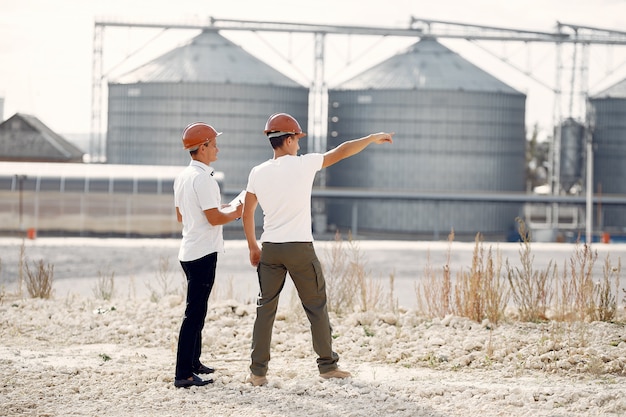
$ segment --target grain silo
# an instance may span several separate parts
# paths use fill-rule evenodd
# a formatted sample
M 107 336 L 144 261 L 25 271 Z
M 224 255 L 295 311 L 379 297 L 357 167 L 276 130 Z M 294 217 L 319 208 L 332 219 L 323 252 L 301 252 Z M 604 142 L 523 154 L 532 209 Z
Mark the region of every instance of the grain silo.
M 560 183 L 563 190 L 569 192 L 575 184 L 582 184 L 583 178 L 584 148 L 584 139 L 585 129 L 583 124 L 571 118 L 568 118 L 560 124 L 560 135 L 561 139 L 560 146 Z
M 396 132 L 392 146 L 371 146 L 365 151 L 328 169 L 327 186 L 422 192 L 470 193 L 524 192 L 525 178 L 525 96 L 464 59 L 433 39 L 424 38 L 405 51 L 371 68 L 329 91 L 329 149 L 345 140 L 380 131 Z M 329 204 L 329 223 L 344 229 L 354 223 L 354 214 L 358 219 L 359 231 L 388 232 L 444 236 L 453 228 L 457 236 L 479 233 L 502 235 L 512 227 L 521 210 L 521 203 L 433 201 L 384 201 L 360 201 L 355 208 L 351 202 Z
M 626 194 L 626 79 L 591 97 L 589 101 L 595 113 L 595 124 L 593 135 L 594 160 L 593 164 L 594 192 L 603 195 L 617 194 L 622 195 Z M 626 212 L 621 207 L 603 206 L 599 225 L 605 229 L 616 228 L 622 231 L 626 226 Z
M 205 30 L 187 44 L 171 51 L 109 83 L 107 140 L 106 147 L 107 162 L 117 164 L 188 165 L 189 154 L 183 151 L 180 138 L 185 125 L 198 121 L 205 121 L 223 133 L 218 140 L 219 158 L 212 166 L 225 174 L 225 185 L 229 188 L 240 188 L 246 185 L 250 167 L 272 156 L 272 152 L 263 133 L 265 122 L 271 113 L 287 111 L 292 114 L 306 127 L 308 116 L 308 90 L 251 55 L 215 31 Z

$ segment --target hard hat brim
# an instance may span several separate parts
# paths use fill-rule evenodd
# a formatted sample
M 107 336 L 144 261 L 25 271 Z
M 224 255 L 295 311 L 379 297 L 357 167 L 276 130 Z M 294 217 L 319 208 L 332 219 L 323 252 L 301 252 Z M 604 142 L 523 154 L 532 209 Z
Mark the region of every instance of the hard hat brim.
M 266 132 L 266 134 L 268 138 L 269 139 L 286 135 L 293 135 L 298 137 L 299 138 L 305 137 L 307 134 L 303 132 L 298 133 L 294 132 L 282 132 L 278 131 L 280 132 Z

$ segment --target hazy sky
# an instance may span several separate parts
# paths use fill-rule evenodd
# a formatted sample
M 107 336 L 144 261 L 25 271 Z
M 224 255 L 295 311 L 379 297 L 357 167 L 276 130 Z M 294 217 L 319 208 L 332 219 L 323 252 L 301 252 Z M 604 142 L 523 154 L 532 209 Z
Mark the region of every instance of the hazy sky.
M 411 17 L 539 31 L 554 31 L 556 21 L 626 31 L 626 0 L 389 0 L 381 1 L 359 0 L 266 1 L 252 0 L 176 0 L 0 0 L 0 96 L 5 98 L 4 119 L 20 111 L 34 115 L 60 134 L 89 132 L 91 123 L 92 69 L 94 19 L 103 17 L 141 22 L 197 21 L 209 17 L 227 19 L 397 27 L 408 27 Z M 554 85 L 555 54 L 544 47 L 527 47 L 518 43 L 500 44 L 481 43 L 480 49 L 464 41 L 442 41 L 444 44 L 508 84 L 527 94 L 527 125 L 539 124 L 549 130 L 554 99 L 549 87 Z M 133 68 L 195 36 L 197 32 L 177 31 L 107 29 L 104 38 L 104 70 L 110 77 Z M 306 85 L 310 84 L 312 72 L 312 35 L 296 36 L 223 32 L 225 36 L 260 58 L 271 60 L 270 64 Z M 327 38 L 326 50 L 327 64 L 325 72 L 330 85 L 360 72 L 410 45 L 416 40 L 344 37 Z M 625 47 L 614 47 L 592 52 L 589 85 L 592 93 L 626 78 Z M 535 81 L 490 56 L 494 53 L 509 56 L 521 70 L 533 73 Z M 281 59 L 277 51 L 292 61 L 292 66 Z M 480 51 L 485 47 L 492 50 L 491 55 Z

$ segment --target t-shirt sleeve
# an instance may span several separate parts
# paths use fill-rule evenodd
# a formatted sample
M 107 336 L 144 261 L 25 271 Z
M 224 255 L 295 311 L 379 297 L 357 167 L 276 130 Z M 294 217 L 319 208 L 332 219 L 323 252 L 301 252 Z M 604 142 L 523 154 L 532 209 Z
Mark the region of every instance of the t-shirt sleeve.
M 256 194 L 254 184 L 254 179 L 256 171 L 256 167 L 255 167 L 251 169 L 251 170 L 248 177 L 248 183 L 247 181 L 246 191 L 252 193 L 252 194 Z
M 200 175 L 195 178 L 194 186 L 200 207 L 203 211 L 214 208 L 219 208 L 221 204 L 221 199 L 219 187 L 216 181 L 207 175 Z
M 322 168 L 323 163 L 324 159 L 324 155 L 320 153 L 309 153 L 311 154 L 307 154 L 303 155 L 304 161 L 306 161 L 307 165 L 316 172 L 321 170 Z
M 174 181 L 173 187 L 174 193 L 174 203 L 175 207 L 180 207 L 181 205 L 181 201 L 180 203 L 181 197 L 180 193 L 181 194 L 178 189 L 179 187 L 179 182 L 180 180 L 177 176 Z

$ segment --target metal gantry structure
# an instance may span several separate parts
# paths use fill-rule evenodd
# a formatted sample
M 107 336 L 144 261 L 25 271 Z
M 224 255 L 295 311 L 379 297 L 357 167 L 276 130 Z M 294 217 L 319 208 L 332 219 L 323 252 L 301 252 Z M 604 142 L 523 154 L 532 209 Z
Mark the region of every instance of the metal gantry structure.
M 536 78 L 533 74 L 514 65 L 507 57 L 485 50 L 518 72 L 549 89 L 554 95 L 553 118 L 554 130 L 550 155 L 549 182 L 552 197 L 565 194 L 560 185 L 560 158 L 561 148 L 560 125 L 563 119 L 575 115 L 584 123 L 589 132 L 591 127 L 586 112 L 586 102 L 589 95 L 588 83 L 589 71 L 589 48 L 593 45 L 605 45 L 626 46 L 626 32 L 580 25 L 557 22 L 554 30 L 548 32 L 499 27 L 411 17 L 407 27 L 385 27 L 240 20 L 209 17 L 197 22 L 142 22 L 111 19 L 99 19 L 95 20 L 93 47 L 92 108 L 90 150 L 92 156 L 103 157 L 103 91 L 106 80 L 103 70 L 104 32 L 107 27 L 173 30 L 211 30 L 223 32 L 237 31 L 311 34 L 314 39 L 313 75 L 310 81 L 310 117 L 308 129 L 313 140 L 315 152 L 325 150 L 325 123 L 327 111 L 325 66 L 326 40 L 328 35 L 394 37 L 452 39 L 465 40 L 479 46 L 484 41 L 509 43 L 514 42 L 526 45 L 537 43 L 554 45 L 555 49 L 555 78 L 553 86 Z M 592 190 L 591 170 L 588 162 L 586 188 L 589 197 Z M 588 196 L 587 210 L 587 237 L 590 237 L 591 209 Z M 558 225 L 558 203 L 554 201 L 551 221 Z M 591 159 L 591 135 L 587 133 L 587 160 Z M 572 55 L 565 58 L 565 45 Z M 564 100 L 567 107 L 564 113 Z

